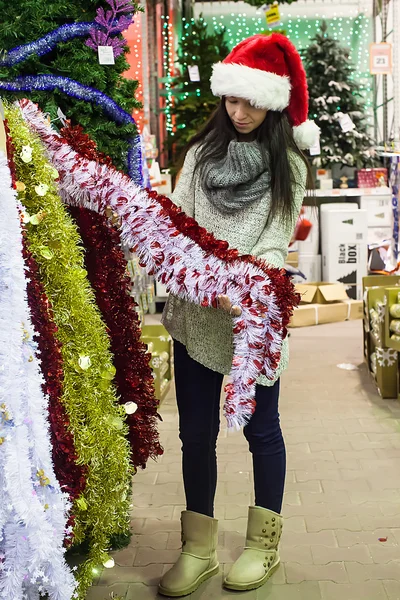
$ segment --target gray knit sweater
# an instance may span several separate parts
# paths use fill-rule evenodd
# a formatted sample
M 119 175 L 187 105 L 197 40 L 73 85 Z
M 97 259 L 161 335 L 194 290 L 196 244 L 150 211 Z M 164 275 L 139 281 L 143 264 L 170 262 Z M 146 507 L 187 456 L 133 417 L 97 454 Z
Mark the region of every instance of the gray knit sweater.
M 191 148 L 187 154 L 179 181 L 170 199 L 189 216 L 195 218 L 198 224 L 214 234 L 217 239 L 225 240 L 242 254 L 250 254 L 264 259 L 273 266 L 281 268 L 284 264 L 295 225 L 304 199 L 307 171 L 304 162 L 294 152 L 289 155 L 295 180 L 294 195 L 294 217 L 284 222 L 277 218 L 267 224 L 271 201 L 269 190 L 256 202 L 234 214 L 223 214 L 209 202 L 196 175 L 192 177 L 195 165 L 195 148 Z M 232 319 L 229 314 L 219 309 L 204 308 L 171 295 L 168 299 L 164 312 L 162 322 L 172 337 L 186 346 L 189 356 L 211 370 L 228 375 L 232 367 L 233 349 Z M 289 358 L 288 340 L 283 345 L 280 364 L 273 382 L 261 376 L 257 383 L 263 385 L 272 385 L 287 367 Z

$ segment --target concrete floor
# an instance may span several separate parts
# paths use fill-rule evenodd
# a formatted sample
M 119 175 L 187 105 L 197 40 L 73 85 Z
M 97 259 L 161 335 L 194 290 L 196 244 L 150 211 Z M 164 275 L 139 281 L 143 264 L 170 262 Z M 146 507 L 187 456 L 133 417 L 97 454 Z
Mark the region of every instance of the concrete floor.
M 251 458 L 242 434 L 222 431 L 219 442 L 219 481 L 216 517 L 220 519 L 220 552 L 221 572 L 189 597 L 193 600 L 216 600 L 232 598 L 247 600 L 400 600 L 400 405 L 397 401 L 380 399 L 362 361 L 362 322 L 354 321 L 344 323 L 292 330 L 290 369 L 284 376 L 281 400 L 281 413 L 288 454 L 288 468 L 284 511 L 285 522 L 281 546 L 282 566 L 269 583 L 256 591 L 237 593 L 224 591 L 221 586 L 223 574 L 239 554 L 245 533 L 247 508 L 252 501 Z M 114 555 L 116 566 L 104 572 L 87 596 L 88 600 L 107 600 L 114 597 L 129 600 L 148 600 L 157 598 L 157 584 L 160 577 L 178 557 L 180 545 L 179 518 L 184 502 L 180 471 L 180 446 L 177 434 L 177 416 L 173 391 L 161 407 L 163 421 L 160 428 L 165 454 L 158 463 L 151 462 L 146 470 L 135 475 L 132 520 L 133 535 L 130 547 Z M 338 363 L 351 363 L 360 367 L 357 371 L 340 370 Z

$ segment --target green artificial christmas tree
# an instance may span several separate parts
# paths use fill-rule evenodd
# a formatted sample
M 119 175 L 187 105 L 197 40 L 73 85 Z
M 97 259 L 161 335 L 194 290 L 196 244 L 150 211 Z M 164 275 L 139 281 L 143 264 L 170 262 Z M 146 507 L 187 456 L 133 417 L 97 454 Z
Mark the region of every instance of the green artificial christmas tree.
M 229 48 L 225 39 L 225 32 L 223 28 L 215 30 L 212 34 L 208 32 L 206 23 L 201 16 L 199 19 L 188 22 L 184 25 L 182 37 L 179 43 L 178 56 L 177 62 L 180 75 L 174 79 L 172 86 L 174 98 L 172 113 L 175 117 L 176 130 L 170 134 L 168 142 L 172 151 L 173 163 L 190 139 L 207 120 L 219 103 L 219 99 L 214 96 L 210 89 L 210 79 L 212 72 L 212 66 L 226 57 L 229 52 Z
M 310 98 L 310 119 L 314 119 L 321 131 L 320 141 L 321 149 L 321 155 L 314 158 L 314 165 L 325 167 L 331 167 L 334 163 L 358 168 L 374 166 L 375 162 L 373 147 L 374 143 L 369 133 L 368 115 L 365 109 L 360 87 L 354 78 L 354 68 L 349 58 L 349 50 L 343 47 L 327 33 L 327 26 L 324 21 L 321 27 L 321 31 L 311 40 L 311 44 L 302 55 L 307 73 Z
M 110 156 L 116 166 L 126 170 L 129 143 L 137 134 L 136 125 L 128 118 L 139 104 L 134 97 L 138 82 L 124 78 L 123 74 L 129 67 L 125 57 L 127 49 L 120 33 L 131 23 L 131 15 L 139 9 L 134 0 L 28 0 L 20 1 L 0 0 L 1 21 L 0 26 L 0 95 L 10 99 L 27 96 L 38 104 L 56 120 L 58 107 L 73 124 L 80 124 L 97 144 L 100 151 Z M 115 65 L 99 64 L 97 45 L 113 46 Z M 23 59 L 16 61 L 14 48 L 36 42 L 31 53 L 27 52 Z M 19 84 L 21 91 L 13 91 L 8 84 L 17 76 L 25 78 Z M 101 92 L 115 102 L 117 109 L 109 103 L 107 108 L 103 97 L 95 92 Z M 54 77 L 54 87 L 50 90 L 50 83 L 46 80 L 46 90 L 43 81 L 44 76 Z M 45 49 L 37 42 L 46 35 L 49 46 Z M 67 79 L 80 84 L 81 88 L 77 91 Z M 42 78 L 42 91 L 39 91 L 40 85 L 38 77 Z M 86 100 L 78 99 L 78 95 L 86 95 Z M 121 116 L 123 112 L 128 113 L 126 117 Z

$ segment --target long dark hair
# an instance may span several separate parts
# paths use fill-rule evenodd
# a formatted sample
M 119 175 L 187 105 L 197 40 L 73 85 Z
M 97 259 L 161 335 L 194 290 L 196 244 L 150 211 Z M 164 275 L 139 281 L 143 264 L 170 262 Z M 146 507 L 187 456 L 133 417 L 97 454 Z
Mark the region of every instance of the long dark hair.
M 271 206 L 269 220 L 275 217 L 288 218 L 293 217 L 293 184 L 296 180 L 296 174 L 293 170 L 289 158 L 289 153 L 292 152 L 300 157 L 304 162 L 307 168 L 307 187 L 311 189 L 313 185 L 313 178 L 307 158 L 295 143 L 292 129 L 285 112 L 268 111 L 265 119 L 256 132 L 256 139 L 260 144 L 266 168 L 270 171 L 271 179 Z M 216 161 L 222 159 L 226 154 L 230 141 L 237 139 L 238 135 L 230 119 L 225 106 L 225 98 L 222 98 L 217 108 L 203 127 L 190 141 L 184 152 L 180 162 L 182 164 L 187 152 L 192 146 L 199 144 L 199 149 L 196 153 L 196 167 L 195 172 L 199 172 L 201 176 L 209 161 Z

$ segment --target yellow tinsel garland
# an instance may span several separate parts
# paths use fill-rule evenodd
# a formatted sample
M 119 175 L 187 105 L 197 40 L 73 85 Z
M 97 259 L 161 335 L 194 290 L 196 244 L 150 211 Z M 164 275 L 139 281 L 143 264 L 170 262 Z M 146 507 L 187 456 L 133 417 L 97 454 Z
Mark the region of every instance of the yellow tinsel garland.
M 108 375 L 113 372 L 112 359 L 106 328 L 95 303 L 95 297 L 87 278 L 77 229 L 58 195 L 56 181 L 57 173 L 47 159 L 40 141 L 30 132 L 17 106 L 8 106 L 5 112 L 14 146 L 19 198 L 27 213 L 25 218 L 30 249 L 38 265 L 41 279 L 47 295 L 52 303 L 64 360 L 63 402 L 65 406 L 80 463 L 88 467 L 86 490 L 76 501 L 73 509 L 76 516 L 74 539 L 77 544 L 86 540 L 89 544 L 89 557 L 78 570 L 79 598 L 83 599 L 98 566 L 106 561 L 110 537 L 116 534 L 126 534 L 129 530 L 130 477 L 133 473 L 129 463 L 129 445 L 126 438 L 127 430 L 124 420 L 125 414 L 124 408 L 118 405 L 115 389 Z

